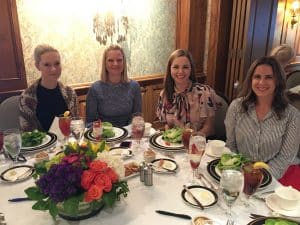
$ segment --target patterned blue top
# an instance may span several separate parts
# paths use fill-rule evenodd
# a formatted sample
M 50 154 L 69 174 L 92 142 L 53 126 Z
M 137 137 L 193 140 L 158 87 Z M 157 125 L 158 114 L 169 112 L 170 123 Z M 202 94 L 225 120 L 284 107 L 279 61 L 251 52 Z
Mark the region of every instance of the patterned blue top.
M 278 119 L 274 111 L 269 111 L 262 122 L 257 119 L 256 111 L 254 105 L 250 106 L 247 112 L 241 112 L 241 97 L 232 102 L 228 109 L 225 121 L 227 139 L 226 144 L 230 149 L 231 151 L 241 153 L 250 158 L 250 160 L 257 161 L 263 161 L 269 164 L 271 173 L 276 179 L 280 178 L 288 167 L 290 165 L 298 162 L 297 155 L 299 149 L 300 135 L 300 114 L 298 110 L 291 105 L 288 105 L 281 119 Z
M 111 122 L 115 126 L 120 127 L 128 125 L 131 121 L 132 114 L 136 112 L 141 112 L 142 108 L 142 103 L 141 90 L 139 85 L 136 81 L 132 80 L 130 82 L 124 83 L 113 84 L 108 82 L 98 81 L 92 84 L 88 92 L 86 100 L 86 117 L 87 123 L 89 123 L 99 119 L 102 121 Z

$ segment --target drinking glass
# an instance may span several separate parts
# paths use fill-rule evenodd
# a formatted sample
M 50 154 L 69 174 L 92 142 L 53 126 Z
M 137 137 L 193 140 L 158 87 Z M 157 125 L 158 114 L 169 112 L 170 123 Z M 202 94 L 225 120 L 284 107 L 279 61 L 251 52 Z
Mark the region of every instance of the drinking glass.
M 203 136 L 197 133 L 198 134 L 191 134 L 189 143 L 188 156 L 193 172 L 193 176 L 192 183 L 195 183 L 196 172 L 200 164 L 200 162 L 205 150 L 206 140 L 205 136 Z
M 141 140 L 144 134 L 145 126 L 145 122 L 142 114 L 140 113 L 134 113 L 133 116 L 131 126 L 131 134 L 133 138 L 136 142 L 137 143 L 137 147 L 138 149 L 140 148 Z
M 236 201 L 243 189 L 244 179 L 244 174 L 237 170 L 233 170 L 227 169 L 229 170 L 223 170 L 221 174 L 220 183 L 221 193 L 225 202 L 228 207 L 229 210 L 225 213 L 229 215 L 229 220 L 233 221 L 232 220 L 232 207 L 233 205 Z
M 84 121 L 82 117 L 72 117 L 70 124 L 71 133 L 72 133 L 76 140 L 79 145 L 81 140 L 81 139 L 83 135 L 85 129 L 85 125 Z
M 64 116 L 63 114 L 59 116 L 59 127 L 61 132 L 64 136 L 63 144 L 67 144 L 66 143 L 71 133 L 70 124 L 71 126 L 71 117 L 69 116 Z
M 3 147 L 3 136 L 4 136 L 3 132 L 0 131 L 0 165 L 4 164 L 2 165 L 6 164 L 6 157 Z
M 263 174 L 261 170 L 262 169 L 257 169 L 253 168 L 253 163 L 247 163 L 241 168 L 243 169 L 244 177 L 244 187 L 243 191 L 247 199 L 247 200 L 245 203 L 246 206 L 249 206 L 249 202 L 248 204 L 250 198 L 256 191 L 261 184 L 263 179 Z
M 21 136 L 21 132 L 17 129 L 9 129 L 3 132 L 3 145 L 4 149 L 8 155 L 9 154 L 13 159 L 13 163 L 12 164 L 13 166 L 16 162 L 21 149 L 22 141 Z

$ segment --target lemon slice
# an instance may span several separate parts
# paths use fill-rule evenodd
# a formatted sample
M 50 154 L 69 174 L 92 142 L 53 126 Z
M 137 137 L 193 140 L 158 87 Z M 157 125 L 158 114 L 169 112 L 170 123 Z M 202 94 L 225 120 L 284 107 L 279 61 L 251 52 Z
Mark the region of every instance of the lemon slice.
M 269 167 L 265 162 L 259 161 L 257 163 L 256 161 L 253 165 L 254 170 L 255 169 L 259 169 L 264 168 L 265 169 L 269 169 Z
M 65 111 L 63 115 L 64 117 L 68 117 L 70 115 L 70 111 Z

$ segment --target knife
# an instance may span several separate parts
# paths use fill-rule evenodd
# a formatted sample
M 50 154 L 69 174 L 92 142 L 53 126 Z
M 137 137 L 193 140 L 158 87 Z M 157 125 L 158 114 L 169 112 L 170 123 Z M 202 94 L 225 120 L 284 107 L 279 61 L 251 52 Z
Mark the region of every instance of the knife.
M 160 214 L 165 215 L 172 216 L 185 219 L 192 219 L 191 216 L 184 214 L 180 214 L 166 211 L 160 210 L 155 210 L 155 212 Z
M 8 199 L 9 202 L 18 202 L 31 200 L 33 200 L 27 197 L 19 197 L 21 198 L 16 198 Z
M 192 192 L 188 189 L 186 185 L 183 185 L 183 187 L 189 195 L 193 198 L 196 203 L 200 208 L 202 210 L 204 210 L 204 208 L 200 201 L 194 196 Z

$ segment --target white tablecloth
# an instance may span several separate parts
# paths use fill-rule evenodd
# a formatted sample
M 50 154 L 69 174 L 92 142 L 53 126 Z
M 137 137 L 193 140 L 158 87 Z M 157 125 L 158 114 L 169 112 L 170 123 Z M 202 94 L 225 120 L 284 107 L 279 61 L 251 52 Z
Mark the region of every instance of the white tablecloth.
M 23 182 L 15 184 L 0 182 L 0 212 L 3 212 L 8 225 L 48 225 L 52 224 L 63 225 L 67 224 L 110 225 L 124 224 L 131 225 L 147 225 L 154 224 L 183 225 L 190 225 L 191 221 L 173 217 L 166 216 L 155 213 L 155 210 L 166 210 L 174 212 L 187 214 L 193 217 L 199 215 L 203 215 L 220 221 L 222 225 L 226 223 L 226 217 L 223 204 L 217 204 L 210 208 L 203 211 L 186 204 L 181 197 L 182 186 L 192 174 L 191 169 L 187 166 L 181 166 L 184 153 L 175 153 L 175 159 L 180 167 L 178 173 L 174 174 L 154 174 L 153 181 L 153 186 L 148 187 L 141 183 L 138 176 L 128 180 L 130 191 L 127 198 L 122 199 L 112 210 L 103 210 L 97 215 L 91 218 L 85 220 L 73 222 L 64 220 L 58 217 L 56 223 L 47 212 L 32 210 L 31 208 L 34 202 L 29 201 L 14 203 L 8 202 L 7 199 L 25 196 L 24 190 L 28 187 L 33 185 L 33 178 Z M 233 208 L 233 214 L 236 221 L 236 225 L 241 225 L 246 224 L 250 221 L 249 212 L 264 215 L 270 215 L 270 211 L 263 201 L 252 199 L 250 203 L 250 208 L 246 208 L 241 202 L 237 201 Z M 206 173 L 206 165 L 212 158 L 205 155 L 202 159 L 201 164 L 201 171 Z M 277 181 L 274 181 L 263 191 L 272 190 L 279 185 Z M 142 154 L 138 154 L 127 161 L 133 160 L 139 162 L 142 158 Z M 158 152 L 157 157 L 166 157 Z M 3 171 L 5 167 L 1 167 L 0 170 Z M 32 163 L 32 160 L 27 163 Z

